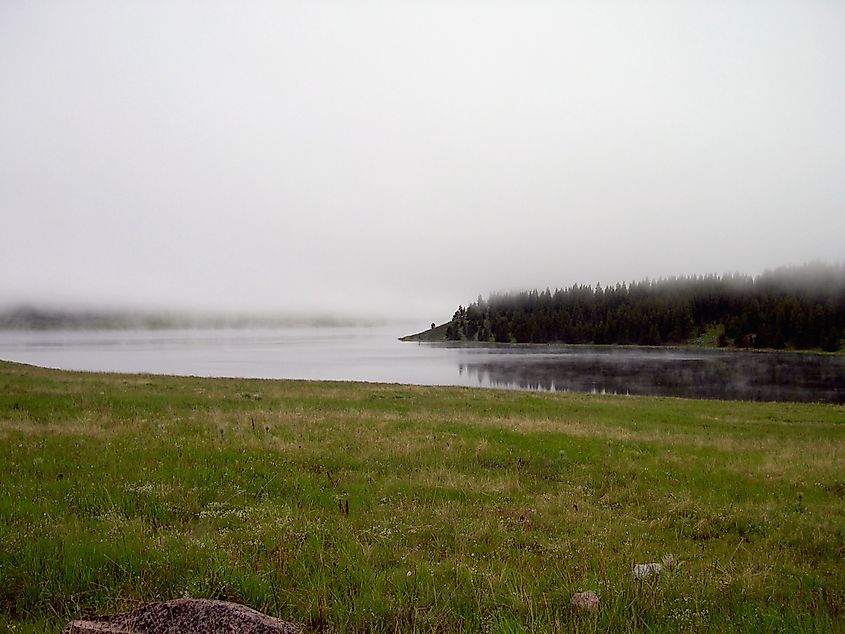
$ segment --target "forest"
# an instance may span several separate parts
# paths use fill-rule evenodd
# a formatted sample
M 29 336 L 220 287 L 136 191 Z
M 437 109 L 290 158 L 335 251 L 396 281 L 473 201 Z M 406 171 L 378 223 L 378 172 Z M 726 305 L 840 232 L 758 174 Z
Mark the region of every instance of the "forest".
M 845 329 L 845 264 L 833 265 L 816 263 L 767 271 L 755 277 L 739 274 L 688 276 L 601 286 L 574 285 L 568 288 L 492 294 L 485 301 L 481 296 L 467 307 L 459 306 L 446 330 L 446 339 L 490 342 L 645 345 L 684 345 L 710 334 L 718 346 L 727 347 L 838 351 L 841 346 Z

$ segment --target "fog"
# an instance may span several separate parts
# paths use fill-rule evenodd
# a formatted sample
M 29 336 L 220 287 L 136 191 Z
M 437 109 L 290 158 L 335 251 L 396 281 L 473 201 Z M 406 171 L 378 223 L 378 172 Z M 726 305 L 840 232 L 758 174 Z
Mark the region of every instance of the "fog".
M 495 290 L 607 283 L 682 274 L 738 272 L 753 274 L 782 265 L 842 260 L 845 212 L 845 4 L 837 0 L 790 2 L 371 2 L 8 2 L 0 3 L 0 306 L 21 303 L 419 318 L 421 324 L 448 319 L 458 304 Z

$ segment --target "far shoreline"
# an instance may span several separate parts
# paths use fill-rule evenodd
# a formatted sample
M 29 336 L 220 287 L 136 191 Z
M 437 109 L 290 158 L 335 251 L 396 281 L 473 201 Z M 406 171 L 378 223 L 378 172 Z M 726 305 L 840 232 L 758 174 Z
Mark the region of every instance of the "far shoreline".
M 557 341 L 543 342 L 502 342 L 469 340 L 465 339 L 451 340 L 439 334 L 445 332 L 451 322 L 437 326 L 438 327 L 397 338 L 400 342 L 411 343 L 444 344 L 448 346 L 461 347 L 519 348 L 534 349 L 544 348 L 569 349 L 637 350 L 697 351 L 771 354 L 776 353 L 783 353 L 816 356 L 845 356 L 845 348 L 835 351 L 826 351 L 819 349 L 804 349 L 786 348 L 782 349 L 745 347 L 686 344 L 651 345 L 639 344 L 621 344 L 569 343 Z

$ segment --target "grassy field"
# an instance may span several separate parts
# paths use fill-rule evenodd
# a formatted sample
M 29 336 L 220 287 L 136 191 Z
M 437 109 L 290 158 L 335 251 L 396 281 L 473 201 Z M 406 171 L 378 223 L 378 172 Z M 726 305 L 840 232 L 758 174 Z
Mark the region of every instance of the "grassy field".
M 842 406 L 741 403 L 365 384 L 184 378 L 68 373 L 0 362 L 0 626 L 16 632 L 56 631 L 72 617 L 135 608 L 139 603 L 188 596 L 234 600 L 316 631 L 824 632 L 845 630 L 845 410 Z M 596 614 L 579 614 L 569 604 L 573 592 L 595 590 L 602 602 Z M 659 577 L 639 582 L 631 576 L 634 563 L 671 562 Z

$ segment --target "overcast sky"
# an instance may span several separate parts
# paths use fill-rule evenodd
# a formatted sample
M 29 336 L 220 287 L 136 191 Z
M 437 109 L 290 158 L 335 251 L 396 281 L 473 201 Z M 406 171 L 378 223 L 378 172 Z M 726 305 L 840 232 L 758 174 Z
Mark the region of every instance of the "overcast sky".
M 605 283 L 679 274 L 737 271 L 755 274 L 780 265 L 845 260 L 845 1 L 642 1 L 301 1 L 251 2 L 0 0 L 0 304 L 34 301 L 133 306 L 419 316 L 423 322 L 448 319 L 458 304 L 495 290 Z

